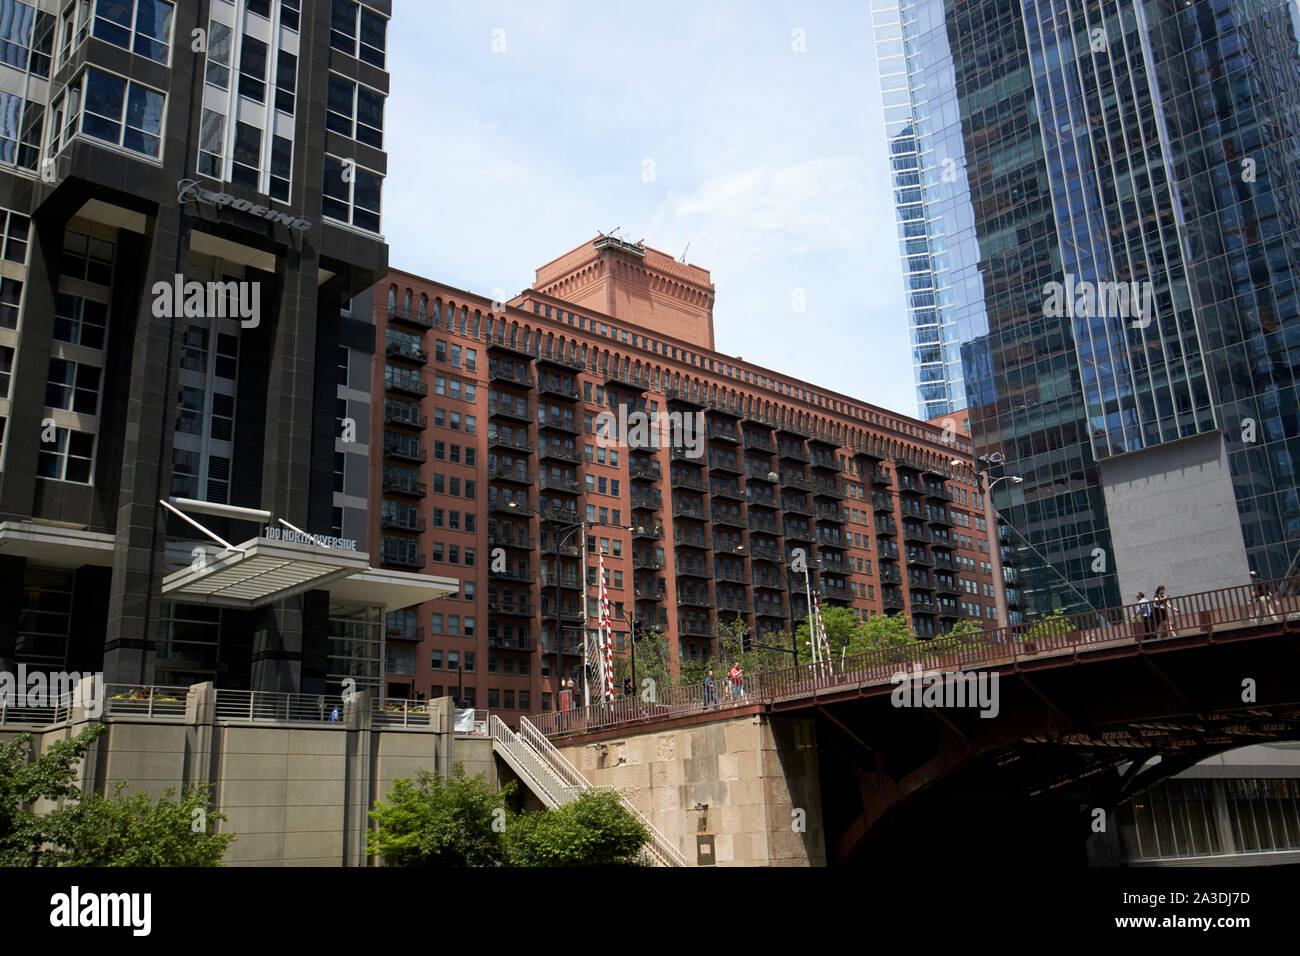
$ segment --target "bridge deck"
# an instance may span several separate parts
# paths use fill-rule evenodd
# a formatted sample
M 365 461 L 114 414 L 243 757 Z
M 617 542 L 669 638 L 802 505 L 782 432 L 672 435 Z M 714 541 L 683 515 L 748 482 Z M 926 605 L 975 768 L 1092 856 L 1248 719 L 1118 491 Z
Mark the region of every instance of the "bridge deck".
M 1291 629 L 1289 623 L 1300 619 L 1300 576 L 1169 598 L 1167 618 L 1144 619 L 1135 604 L 904 645 L 881 648 L 833 662 L 792 666 L 747 676 L 738 695 L 724 676 L 710 690 L 702 684 L 673 688 L 658 702 L 632 697 L 596 703 L 584 708 L 547 712 L 528 719 L 547 736 L 583 735 L 714 711 L 720 717 L 739 708 L 785 704 L 835 693 L 888 693 L 905 672 L 944 673 L 961 670 L 1027 670 L 1175 648 L 1186 645 Z

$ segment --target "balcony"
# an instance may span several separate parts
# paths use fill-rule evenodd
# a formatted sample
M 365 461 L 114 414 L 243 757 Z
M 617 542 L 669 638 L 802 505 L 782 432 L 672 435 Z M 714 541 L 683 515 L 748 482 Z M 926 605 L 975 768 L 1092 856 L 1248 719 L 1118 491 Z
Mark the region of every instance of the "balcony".
M 746 430 L 744 433 L 744 447 L 759 450 L 774 454 L 778 451 L 776 444 L 771 438 L 756 432 Z
M 657 493 L 653 495 L 647 494 L 638 494 L 634 492 L 630 497 L 630 505 L 632 510 L 659 511 L 662 507 L 662 495 Z
M 545 418 L 539 417 L 538 424 L 539 429 L 544 429 L 562 432 L 575 435 L 581 435 L 581 428 L 576 423 L 576 419 L 557 418 L 554 416 L 546 416 Z
M 784 531 L 784 537 L 793 541 L 800 541 L 811 543 L 815 540 L 815 536 L 810 528 L 794 525 L 786 524 Z
M 947 488 L 941 483 L 926 482 L 926 492 L 928 496 L 932 498 L 951 502 L 954 496 L 951 490 Z
M 810 455 L 812 467 L 835 471 L 840 471 L 841 467 L 836 456 L 830 453 L 814 451 Z
M 779 549 L 757 545 L 753 545 L 749 550 L 750 556 L 752 560 L 759 560 L 776 563 L 781 563 L 784 559 Z
M 782 459 L 794 461 L 803 463 L 807 463 L 811 461 L 810 455 L 804 450 L 792 443 L 788 442 L 780 442 L 779 455 Z
M 1022 603 L 1020 590 L 1016 588 L 1005 588 L 1005 594 L 1008 606 L 1018 606 Z
M 733 455 L 728 456 L 718 455 L 708 455 L 708 466 L 712 471 L 733 473 L 738 475 L 741 474 L 743 469 L 742 460 Z
M 901 584 L 901 572 L 895 567 L 887 567 L 883 565 L 879 567 L 878 578 L 881 583 L 888 584 Z
M 393 494 L 414 497 L 424 497 L 427 493 L 427 485 L 423 482 L 412 480 L 397 476 L 385 475 L 382 481 L 382 489 L 385 494 Z
M 934 562 L 930 556 L 924 551 L 915 551 L 909 550 L 906 555 L 906 561 L 909 565 L 913 565 L 927 567 L 933 567 Z
M 815 482 L 815 494 L 820 497 L 826 497 L 840 499 L 845 496 L 845 483 L 819 478 Z
M 702 533 L 689 534 L 681 529 L 675 529 L 673 539 L 675 544 L 677 545 L 706 550 L 710 550 L 710 545 Z
M 702 521 L 705 520 L 705 515 L 702 505 L 685 501 L 677 500 L 672 503 L 672 515 L 676 518 L 688 518 Z
M 748 527 L 751 532 L 755 532 L 766 533 L 775 536 L 781 535 L 781 528 L 777 521 L 773 518 L 757 513 L 751 511 L 749 515 Z
M 506 547 L 529 551 L 534 551 L 536 547 L 535 539 L 525 534 L 512 534 L 505 532 L 490 532 L 488 536 L 489 545 L 495 547 Z
M 492 576 L 496 580 L 501 580 L 526 584 L 532 584 L 535 579 L 535 574 L 527 570 L 520 571 L 517 567 L 511 568 L 508 564 L 504 570 L 494 572 Z
M 537 365 L 554 368 L 570 372 L 582 372 L 586 370 L 586 364 L 578 357 L 566 358 L 558 347 L 553 351 L 549 346 L 539 350 L 535 358 Z
M 533 453 L 533 445 L 525 438 L 497 433 L 488 435 L 488 448 L 503 448 L 520 452 Z
M 512 355 L 528 359 L 533 358 L 533 353 L 526 344 L 526 336 L 522 335 L 513 340 L 505 336 L 494 339 L 489 339 L 487 343 L 488 351 Z M 522 337 L 525 341 L 518 341 Z
M 907 475 L 900 474 L 898 477 L 898 490 L 900 494 L 924 495 L 925 492 L 921 482 Z
M 501 498 L 489 498 L 488 509 L 490 513 L 501 514 L 521 518 L 528 518 L 534 516 L 535 512 L 526 501 L 508 500 Z
M 385 631 L 386 640 L 416 643 L 424 641 L 425 633 L 423 625 L 416 627 L 405 629 L 393 627 L 387 627 Z
M 575 448 L 570 448 L 554 442 L 540 442 L 538 454 L 542 459 L 562 461 L 580 465 L 582 459 L 579 451 Z
M 946 550 L 952 550 L 956 549 L 957 545 L 956 539 L 949 535 L 932 532 L 931 537 L 931 543 L 934 548 L 938 548 Z
M 426 530 L 426 523 L 424 518 L 407 515 L 402 515 L 390 512 L 381 515 L 381 529 L 402 531 L 419 534 Z
M 708 593 L 708 588 L 700 588 L 677 592 L 677 605 L 685 607 L 698 607 L 709 608 L 714 605 Z
M 580 605 L 561 605 L 559 617 L 561 621 L 579 622 L 583 621 L 583 612 Z M 543 619 L 557 619 L 556 608 L 548 600 L 542 600 L 540 615 Z
M 707 407 L 704 395 L 694 391 L 675 388 L 669 388 L 666 392 L 667 401 L 692 407 L 699 410 L 703 410 Z
M 402 403 L 395 403 L 385 401 L 384 424 L 389 425 L 394 424 L 421 430 L 426 429 L 428 424 L 427 416 L 420 413 L 417 406 L 407 406 Z
M 928 519 L 932 525 L 951 527 L 955 523 L 950 512 L 946 509 L 940 509 L 936 508 L 931 510 Z
M 535 387 L 536 383 L 534 378 L 526 373 L 522 374 L 509 367 L 490 363 L 489 370 L 489 380 L 494 383 L 505 384 L 527 389 Z
M 709 493 L 712 498 L 719 499 L 728 499 L 741 502 L 746 500 L 744 492 L 736 486 L 727 485 L 718 483 L 714 483 L 710 485 Z
M 1018 569 L 1004 566 L 1003 571 L 1004 583 L 1010 586 L 1014 586 L 1018 584 Z
M 891 487 L 892 479 L 890 470 L 886 468 L 872 467 L 870 474 L 870 480 L 872 484 L 884 487 Z
M 557 478 L 544 472 L 540 476 L 538 486 L 542 490 L 578 495 L 582 493 L 582 487 L 576 479 L 563 477 Z
M 389 565 L 419 570 L 425 567 L 425 557 L 412 549 L 392 549 L 382 548 L 381 553 L 381 564 Z
M 935 590 L 940 594 L 955 595 L 962 593 L 962 590 L 954 580 L 942 578 L 936 578 Z
M 525 469 L 512 468 L 500 465 L 488 468 L 488 481 L 508 482 L 526 486 L 530 486 L 535 482 L 531 473 Z
M 658 603 L 666 600 L 666 590 L 663 586 L 658 587 L 644 586 L 634 586 L 633 591 L 635 600 L 640 601 L 648 601 Z
M 911 608 L 913 614 L 938 615 L 938 607 L 931 601 L 921 600 L 923 601 L 913 601 Z
M 700 472 L 688 472 L 673 470 L 670 474 L 670 486 L 675 489 L 680 488 L 693 490 L 702 494 L 705 490 L 705 485 L 699 476 Z
M 424 463 L 427 459 L 427 452 L 422 444 L 412 443 L 385 442 L 383 448 L 384 457 L 390 459 L 418 464 Z
M 413 379 L 394 378 L 386 377 L 385 382 L 385 391 L 421 398 L 428 396 L 428 385 L 424 382 Z
M 852 600 L 854 596 L 847 587 L 823 584 L 822 587 L 822 593 L 825 598 L 834 600 L 847 601 Z
M 558 650 L 562 655 L 580 657 L 584 653 L 581 639 L 575 638 L 564 638 L 558 642 Z M 557 652 L 557 642 L 544 636 L 540 643 L 541 655 L 554 656 Z
M 543 521 L 562 526 L 568 526 L 577 525 L 581 520 L 575 509 L 558 508 L 548 504 L 540 504 L 537 510 L 538 517 Z
M 633 551 L 632 565 L 635 570 L 662 570 L 665 566 L 665 560 L 655 555 L 637 551 Z
M 632 532 L 633 539 L 642 540 L 660 540 L 663 536 L 663 528 L 650 525 L 637 525 Z
M 786 585 L 781 582 L 777 576 L 771 575 L 761 575 L 755 572 L 752 576 L 752 586 L 757 589 L 781 591 L 787 590 Z
M 387 343 L 385 350 L 386 358 L 408 362 L 418 365 L 426 365 L 428 361 L 428 353 L 424 349 L 396 343 Z
M 688 619 L 684 620 L 679 618 L 678 625 L 678 637 L 712 638 L 712 634 L 709 619 Z
M 421 317 L 417 311 L 402 308 L 387 311 L 387 320 L 389 324 L 397 324 L 411 327 L 421 331 L 432 328 L 433 324 L 427 313 Z
M 517 404 L 497 401 L 489 401 L 489 417 L 510 419 L 528 425 L 532 424 L 532 418 L 528 412 L 526 402 L 522 410 Z
M 772 483 L 776 483 L 780 477 L 775 470 L 769 467 L 759 465 L 747 460 L 744 473 L 749 481 L 758 481 Z
M 877 513 L 888 514 L 892 514 L 894 510 L 894 500 L 892 495 L 883 494 L 878 492 L 872 495 L 873 508 Z
M 745 519 L 742 515 L 728 511 L 714 510 L 711 514 L 711 519 L 714 524 L 742 528 L 746 527 Z
M 717 608 L 723 611 L 743 613 L 752 613 L 752 606 L 748 600 L 742 597 L 729 597 L 723 596 L 717 600 Z
M 817 543 L 820 548 L 825 548 L 841 550 L 846 550 L 848 545 L 845 539 L 837 534 L 833 535 L 823 533 L 824 529 L 819 528 L 818 531 Z
M 905 523 L 903 535 L 905 541 L 921 544 L 929 544 L 931 539 L 930 536 L 924 529 L 911 525 Z
M 764 602 L 757 602 L 755 606 L 755 614 L 756 618 L 778 620 L 782 622 L 783 630 L 786 620 L 786 613 L 784 608 L 780 604 Z
M 729 428 L 718 425 L 712 425 L 706 429 L 707 439 L 740 445 L 741 437 L 738 431 L 733 428 Z
M 553 589 L 557 587 L 562 589 L 583 590 L 583 583 L 577 575 L 557 575 L 552 570 L 543 568 L 540 573 L 540 583 L 542 587 Z
M 811 491 L 814 489 L 814 484 L 811 480 L 799 477 L 791 473 L 783 472 L 780 477 L 780 483 L 781 487 L 795 488 L 800 490 Z
M 716 580 L 744 584 L 749 583 L 742 566 L 736 565 L 722 564 L 724 565 L 715 565 Z
M 748 499 L 748 505 L 752 508 L 763 508 L 775 510 L 780 510 L 780 501 L 774 496 L 770 494 L 759 495 L 754 493 L 755 489 L 749 489 L 750 495 Z
M 805 502 L 794 500 L 782 500 L 782 510 L 788 513 L 797 514 L 810 517 L 813 515 L 813 509 Z
M 706 464 L 705 456 L 700 448 L 690 449 L 674 444 L 670 450 L 670 461 L 702 467 Z
M 550 383 L 549 376 L 538 375 L 538 387 L 539 394 L 568 401 L 577 401 L 582 398 L 575 385 L 565 383 L 559 384 Z
M 901 612 L 905 606 L 901 594 L 893 593 L 894 594 L 887 593 L 882 595 L 882 606 L 886 611 Z
M 676 560 L 675 567 L 675 574 L 679 577 L 690 577 L 711 580 L 714 576 L 713 570 L 703 561 L 690 561 Z
M 845 523 L 847 519 L 843 510 L 838 507 L 833 507 L 817 506 L 816 511 L 816 517 L 818 521 L 824 521 L 839 524 Z
M 662 474 L 661 470 L 657 465 L 655 466 L 632 464 L 629 468 L 629 477 L 634 480 L 639 480 L 653 482 L 659 482 L 662 478 Z
M 530 636 L 513 636 L 489 635 L 488 646 L 490 650 L 513 651 L 531 653 L 537 648 Z

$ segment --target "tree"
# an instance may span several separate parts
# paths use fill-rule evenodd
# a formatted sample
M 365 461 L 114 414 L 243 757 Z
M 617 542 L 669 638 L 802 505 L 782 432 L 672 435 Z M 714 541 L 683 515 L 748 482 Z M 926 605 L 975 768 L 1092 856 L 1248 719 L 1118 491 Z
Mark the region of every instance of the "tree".
M 176 788 L 167 788 L 155 804 L 144 790 L 123 798 L 126 780 L 118 781 L 112 798 L 92 793 L 83 795 L 77 802 L 51 814 L 50 837 L 61 847 L 56 855 L 60 865 L 108 867 L 175 866 L 219 866 L 235 835 L 213 833 L 215 821 L 227 819 L 211 807 L 211 785 L 192 783 L 185 787 L 179 802 L 174 802 Z
M 137 866 L 217 866 L 235 836 L 210 832 L 214 822 L 225 818 L 211 809 L 209 789 L 196 783 L 187 787 L 179 803 L 173 802 L 176 790 L 169 788 L 155 804 L 143 790 L 125 799 L 121 794 L 128 782 L 117 781 L 113 798 L 82 792 L 74 781 L 77 763 L 107 727 L 101 724 L 88 727 L 75 737 L 55 742 L 43 753 L 29 759 L 33 736 L 21 734 L 0 749 L 0 865 Z M 69 801 L 64 805 L 41 816 L 30 809 L 40 799 Z
M 414 787 L 410 778 L 395 779 L 387 804 L 378 802 L 370 814 L 378 828 L 368 834 L 368 851 L 394 866 L 499 866 L 506 862 L 505 832 L 509 815 L 505 802 L 518 786 L 511 782 L 494 791 L 483 774 L 467 778 L 463 763 L 455 762 L 450 779 L 420 768 Z
M 1062 610 L 1058 608 L 1046 615 L 1040 617 L 1032 622 L 1025 631 L 1017 638 L 1017 642 L 1028 642 L 1040 640 L 1069 633 L 1072 629 L 1071 623 Z
M 952 639 L 959 647 L 972 647 L 983 643 L 983 629 L 978 622 L 968 619 L 959 619 L 944 636 L 945 639 Z
M 636 643 L 636 669 L 635 692 L 639 697 L 648 690 L 645 680 L 653 680 L 654 698 L 673 684 L 666 638 L 659 630 L 642 629 L 640 641 Z M 624 678 L 631 676 L 631 654 L 615 657 L 615 671 L 616 687 L 621 696 Z
M 89 726 L 73 738 L 57 741 L 33 759 L 29 759 L 33 737 L 22 733 L 0 748 L 0 866 L 41 865 L 46 854 L 58 853 L 42 847 L 50 841 L 50 831 L 54 823 L 53 814 L 39 815 L 30 809 L 39 799 L 52 800 L 80 796 L 80 791 L 75 782 L 76 763 L 82 759 L 93 742 L 107 730 L 106 724 Z
M 542 812 L 521 814 L 512 819 L 507 832 L 510 864 L 517 866 L 622 866 L 635 865 L 641 849 L 650 837 L 646 828 L 622 806 L 618 795 L 611 791 L 589 791 L 584 792 L 572 803 Z

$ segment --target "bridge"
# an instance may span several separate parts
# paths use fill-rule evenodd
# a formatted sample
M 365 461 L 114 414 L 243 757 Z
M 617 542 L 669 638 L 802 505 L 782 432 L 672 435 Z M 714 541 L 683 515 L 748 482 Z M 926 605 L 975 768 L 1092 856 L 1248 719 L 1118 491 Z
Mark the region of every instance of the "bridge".
M 567 753 L 746 717 L 773 724 L 775 740 L 790 737 L 777 728 L 784 721 L 812 721 L 816 738 L 818 788 L 827 862 L 850 863 L 904 847 L 916 836 L 911 822 L 927 831 L 927 844 L 945 832 L 968 840 L 973 820 L 988 835 L 1039 818 L 1046 837 L 1036 849 L 1043 858 L 1105 861 L 1117 852 L 1113 834 L 1094 837 L 1088 824 L 1098 808 L 1107 813 L 1151 786 L 1218 752 L 1265 741 L 1300 739 L 1300 576 L 1172 597 L 1167 620 L 1150 621 L 1133 604 L 872 651 L 821 665 L 803 664 L 746 676 L 743 695 L 732 697 L 725 677 L 716 687 L 716 701 L 701 684 L 671 689 L 654 702 L 631 698 L 529 717 L 530 724 Z M 963 706 L 952 705 L 957 691 L 969 692 Z M 924 705 L 925 687 L 939 699 Z

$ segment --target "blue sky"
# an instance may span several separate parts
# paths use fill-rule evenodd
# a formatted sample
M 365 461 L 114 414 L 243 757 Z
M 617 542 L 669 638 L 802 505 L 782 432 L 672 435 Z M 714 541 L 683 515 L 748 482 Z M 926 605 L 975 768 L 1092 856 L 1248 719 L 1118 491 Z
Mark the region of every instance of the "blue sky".
M 863 3 L 697 2 L 482 2 L 396 0 L 389 38 L 391 89 L 384 123 L 390 170 L 384 193 L 384 227 L 393 266 L 479 293 L 513 295 L 532 284 L 536 267 L 605 230 L 668 252 L 709 270 L 716 288 L 715 331 L 718 350 L 912 416 L 916 411 L 868 6 Z M 802 30 L 806 52 L 794 52 L 795 30 Z

